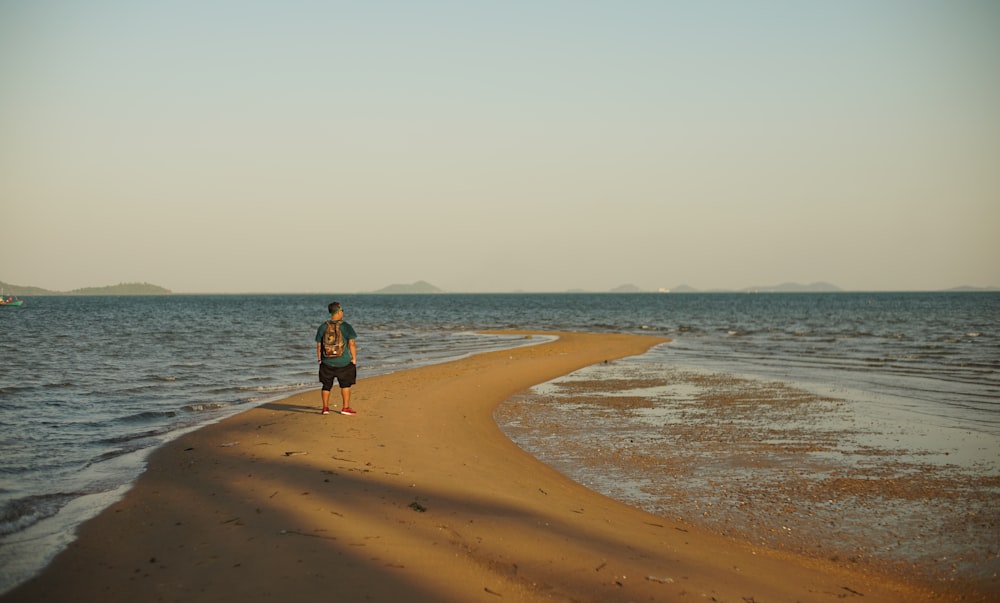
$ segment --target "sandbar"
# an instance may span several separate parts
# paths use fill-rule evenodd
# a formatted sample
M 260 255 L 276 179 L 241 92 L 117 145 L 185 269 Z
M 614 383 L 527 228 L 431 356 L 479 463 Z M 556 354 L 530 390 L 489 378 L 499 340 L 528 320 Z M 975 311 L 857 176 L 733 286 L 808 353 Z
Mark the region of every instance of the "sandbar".
M 307 392 L 258 407 L 187 434 L 162 446 L 149 457 L 147 469 L 122 499 L 79 528 L 78 538 L 37 576 L 0 597 L 4 603 L 27 601 L 407 601 L 411 602 L 534 601 L 840 601 L 891 602 L 952 601 L 950 596 L 921 585 L 859 567 L 771 550 L 653 515 L 593 492 L 522 451 L 501 432 L 491 414 L 498 404 L 525 389 L 589 365 L 641 354 L 664 339 L 635 335 L 556 333 L 558 339 L 542 344 L 476 355 L 456 361 L 365 379 L 362 347 L 359 379 L 352 400 L 358 416 L 319 415 L 319 392 Z

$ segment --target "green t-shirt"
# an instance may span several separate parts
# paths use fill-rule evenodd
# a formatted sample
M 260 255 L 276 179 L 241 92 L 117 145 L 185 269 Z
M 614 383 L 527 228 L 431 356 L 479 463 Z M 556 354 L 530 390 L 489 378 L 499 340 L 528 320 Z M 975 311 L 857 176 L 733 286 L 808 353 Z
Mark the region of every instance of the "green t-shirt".
M 346 344 L 349 340 L 353 340 L 357 338 L 356 332 L 350 324 L 342 321 L 340 326 L 342 335 L 345 341 L 345 347 L 344 352 L 340 357 L 334 358 L 323 358 L 322 362 L 330 366 L 341 367 L 346 366 L 354 361 L 351 353 L 350 346 Z M 316 343 L 321 343 L 326 329 L 326 321 L 324 321 L 317 330 L 315 339 Z

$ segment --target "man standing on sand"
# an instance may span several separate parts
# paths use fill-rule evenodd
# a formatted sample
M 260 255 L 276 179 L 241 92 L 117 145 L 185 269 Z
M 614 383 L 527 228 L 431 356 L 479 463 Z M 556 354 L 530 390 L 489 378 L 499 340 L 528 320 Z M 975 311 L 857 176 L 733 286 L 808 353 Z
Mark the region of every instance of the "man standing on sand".
M 315 338 L 317 345 L 317 356 L 319 364 L 319 380 L 322 384 L 321 396 L 323 405 L 322 414 L 329 414 L 329 402 L 330 394 L 335 378 L 339 384 L 342 400 L 342 408 L 339 414 L 351 416 L 357 414 L 350 406 L 351 388 L 356 381 L 357 370 L 356 363 L 356 332 L 351 325 L 343 321 L 344 312 L 339 302 L 331 302 L 328 307 L 330 319 L 319 326 Z

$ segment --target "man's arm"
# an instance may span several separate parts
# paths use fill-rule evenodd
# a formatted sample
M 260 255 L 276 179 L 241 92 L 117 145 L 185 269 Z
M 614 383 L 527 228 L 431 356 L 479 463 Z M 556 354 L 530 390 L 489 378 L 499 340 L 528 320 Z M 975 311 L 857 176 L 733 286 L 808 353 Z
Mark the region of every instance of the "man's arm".
M 351 355 L 352 361 L 356 366 L 357 363 L 357 356 L 356 343 L 355 339 L 349 339 L 348 343 Z

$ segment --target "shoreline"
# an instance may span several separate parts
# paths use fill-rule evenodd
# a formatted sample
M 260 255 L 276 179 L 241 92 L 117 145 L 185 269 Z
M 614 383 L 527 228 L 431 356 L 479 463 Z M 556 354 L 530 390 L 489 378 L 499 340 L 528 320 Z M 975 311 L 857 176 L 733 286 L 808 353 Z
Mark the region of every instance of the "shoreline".
M 469 601 L 477 599 L 626 601 L 703 596 L 720 600 L 837 600 L 861 596 L 870 601 L 949 601 L 949 595 L 861 568 L 800 557 L 758 547 L 649 514 L 585 488 L 521 450 L 500 431 L 491 414 L 500 403 L 526 388 L 596 363 L 641 354 L 664 339 L 634 335 L 560 333 L 557 341 L 495 352 L 361 380 L 354 393 L 359 417 L 320 416 L 316 390 L 257 407 L 184 435 L 153 452 L 143 475 L 123 498 L 80 528 L 77 539 L 38 576 L 0 596 L 0 601 L 73 600 L 229 600 L 312 600 L 325 595 L 347 600 Z

